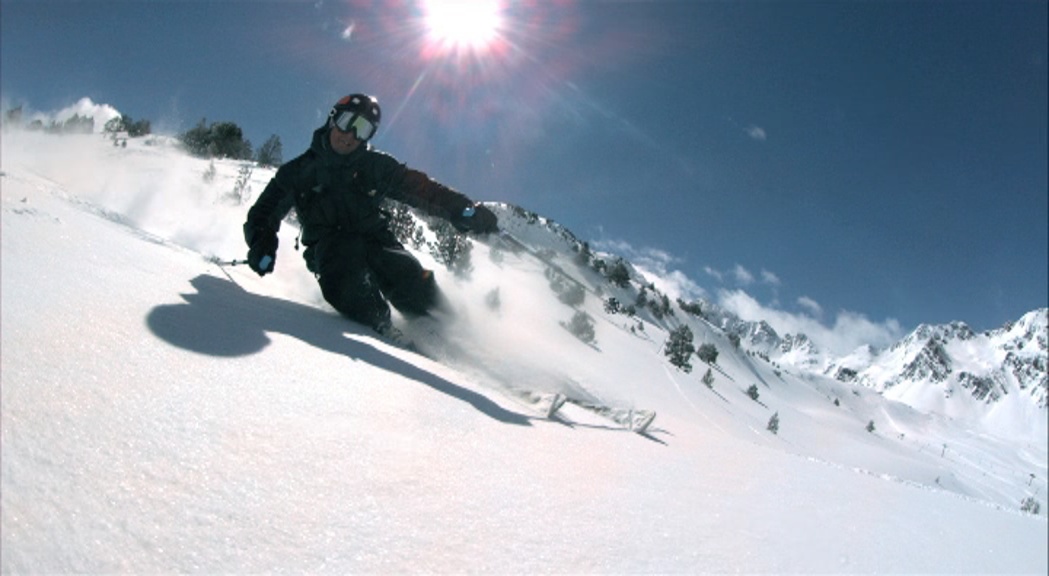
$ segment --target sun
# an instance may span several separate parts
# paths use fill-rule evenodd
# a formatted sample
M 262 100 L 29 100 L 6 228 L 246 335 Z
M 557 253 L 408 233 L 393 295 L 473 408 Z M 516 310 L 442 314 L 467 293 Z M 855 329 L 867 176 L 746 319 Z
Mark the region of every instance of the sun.
M 458 50 L 467 49 L 475 51 L 485 50 L 497 39 L 502 25 L 502 9 L 500 0 L 423 0 L 422 5 L 425 24 L 430 40 L 447 49 Z

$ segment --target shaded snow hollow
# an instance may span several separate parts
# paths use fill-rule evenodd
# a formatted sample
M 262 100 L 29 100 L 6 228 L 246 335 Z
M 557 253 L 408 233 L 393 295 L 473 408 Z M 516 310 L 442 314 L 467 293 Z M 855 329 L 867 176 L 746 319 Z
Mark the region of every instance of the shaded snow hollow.
M 701 342 L 713 342 L 721 352 L 712 389 L 700 383 L 706 364 L 687 374 L 671 367 L 660 352 L 666 329 L 606 314 L 592 293 L 582 306 L 595 320 L 596 342 L 586 346 L 561 327 L 574 311 L 557 300 L 537 258 L 475 242 L 472 275 L 461 280 L 432 262 L 456 313 L 441 325 L 404 326 L 437 361 L 388 345 L 326 307 L 294 247 L 295 230 L 284 227 L 275 275 L 260 280 L 244 267 L 218 268 L 203 256 L 243 257 L 240 228 L 247 206 L 221 200 L 238 178 L 239 163 L 215 161 L 216 177 L 205 182 L 209 162 L 188 157 L 160 139 L 117 148 L 97 136 L 56 136 L 6 132 L 2 144 L 2 305 L 0 561 L 2 572 L 343 572 L 625 573 L 946 572 L 1047 573 L 1046 444 L 977 434 L 955 420 L 920 413 L 870 391 L 825 378 L 779 374 L 758 359 L 736 354 L 720 332 L 679 312 Z M 646 436 L 629 432 L 612 419 L 570 404 L 552 421 L 542 415 L 544 396 L 556 391 L 619 410 L 656 410 L 659 414 Z M 558 242 L 504 212 L 504 225 L 535 248 L 557 248 Z M 592 288 L 609 289 L 561 253 L 554 261 Z M 255 168 L 249 186 L 256 197 L 273 172 Z M 1040 516 L 1020 513 L 1020 500 L 1031 495 L 1043 504 Z M 781 418 L 778 436 L 764 429 L 773 412 Z M 760 403 L 744 395 L 751 383 L 758 385 Z M 498 289 L 499 307 L 485 304 Z

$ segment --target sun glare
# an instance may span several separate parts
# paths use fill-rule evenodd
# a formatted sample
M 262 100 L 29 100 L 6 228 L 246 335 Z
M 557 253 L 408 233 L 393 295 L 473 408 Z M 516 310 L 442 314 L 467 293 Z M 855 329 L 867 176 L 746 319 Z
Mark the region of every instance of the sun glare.
M 479 50 L 487 48 L 496 38 L 502 23 L 499 0 L 424 0 L 423 5 L 424 18 L 428 33 L 432 40 L 453 49 L 465 48 Z

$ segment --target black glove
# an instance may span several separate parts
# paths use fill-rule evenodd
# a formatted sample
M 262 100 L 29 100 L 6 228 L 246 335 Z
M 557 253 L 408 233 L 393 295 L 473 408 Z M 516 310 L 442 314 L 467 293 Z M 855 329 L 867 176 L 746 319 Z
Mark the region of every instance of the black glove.
M 260 231 L 254 235 L 253 242 L 250 246 L 247 259 L 249 267 L 259 275 L 264 276 L 274 270 L 276 252 L 278 247 L 278 238 L 275 233 Z
M 452 224 L 462 232 L 472 232 L 480 234 L 484 234 L 493 233 L 498 231 L 498 219 L 492 211 L 480 203 L 477 203 L 466 207 L 460 215 L 452 220 Z

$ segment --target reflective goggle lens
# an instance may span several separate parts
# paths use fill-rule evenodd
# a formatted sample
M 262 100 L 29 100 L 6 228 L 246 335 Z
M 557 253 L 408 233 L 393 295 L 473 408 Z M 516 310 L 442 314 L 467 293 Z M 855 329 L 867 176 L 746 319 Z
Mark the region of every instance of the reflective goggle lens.
M 353 131 L 357 139 L 363 141 L 370 139 L 374 134 L 376 130 L 376 126 L 366 118 L 358 114 L 347 111 L 338 113 L 333 119 L 333 123 L 336 128 L 343 132 L 349 132 Z

